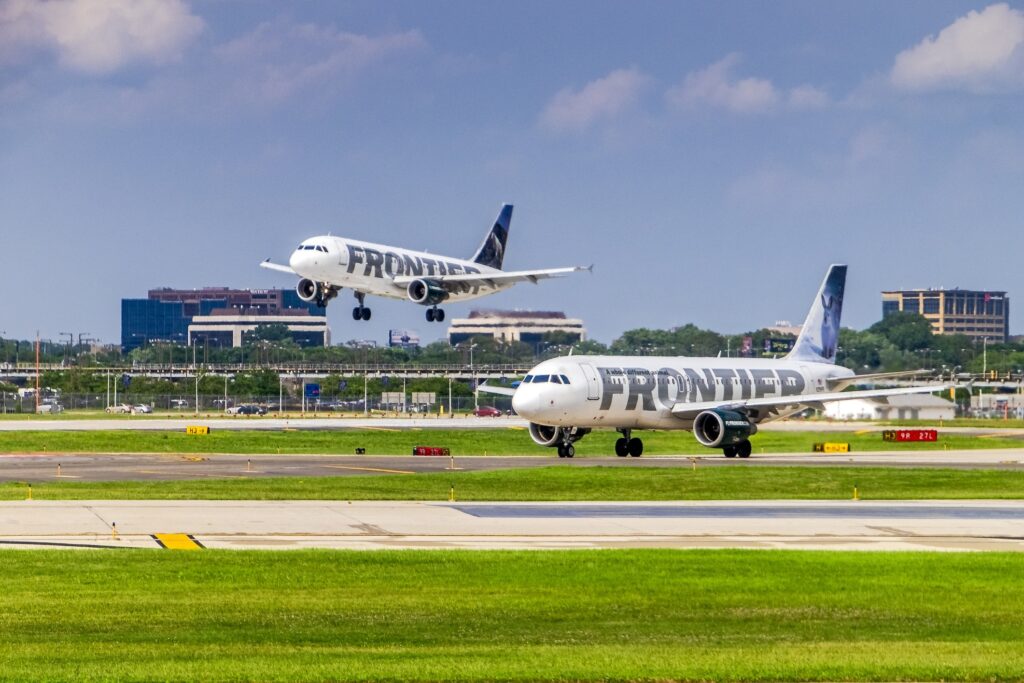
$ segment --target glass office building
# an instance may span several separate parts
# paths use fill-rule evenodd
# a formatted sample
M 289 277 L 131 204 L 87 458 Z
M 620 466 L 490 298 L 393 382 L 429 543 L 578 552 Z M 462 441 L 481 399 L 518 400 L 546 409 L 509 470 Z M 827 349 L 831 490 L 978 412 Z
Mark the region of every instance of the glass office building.
M 294 290 L 244 290 L 225 288 L 208 288 L 188 290 L 163 288 L 150 290 L 146 299 L 121 299 L 121 346 L 124 353 L 154 342 L 168 342 L 183 345 L 188 344 L 188 327 L 194 317 L 213 315 L 217 312 L 232 312 L 242 314 L 276 316 L 302 311 L 304 315 L 326 316 L 326 309 L 302 301 Z
M 1009 337 L 1009 300 L 1005 291 L 991 291 L 952 289 L 914 289 L 882 292 L 882 306 L 883 318 L 899 311 L 919 314 L 928 319 L 935 334 L 961 334 L 979 340 L 986 338 L 991 342 L 1004 343 Z

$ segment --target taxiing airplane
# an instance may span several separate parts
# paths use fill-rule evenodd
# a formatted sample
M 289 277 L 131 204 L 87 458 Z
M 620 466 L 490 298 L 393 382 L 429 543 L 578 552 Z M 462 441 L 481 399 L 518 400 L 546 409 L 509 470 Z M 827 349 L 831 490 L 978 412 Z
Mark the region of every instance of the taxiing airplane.
M 641 456 L 644 443 L 631 432 L 643 429 L 688 430 L 707 448 L 721 448 L 726 457 L 749 457 L 752 450 L 750 439 L 762 422 L 783 418 L 809 407 L 821 408 L 823 402 L 935 392 L 949 389 L 949 384 L 874 390 L 842 391 L 855 383 L 912 373 L 882 373 L 858 376 L 835 362 L 847 266 L 831 265 L 791 352 L 783 359 L 620 356 L 566 356 L 548 360 L 534 367 L 515 389 L 482 385 L 479 390 L 512 396 L 513 410 L 530 421 L 529 434 L 538 445 L 556 447 L 560 457 L 574 457 L 574 443 L 595 428 L 613 428 L 622 434 L 615 444 L 616 456 Z
M 324 306 L 344 288 L 352 289 L 358 302 L 352 313 L 355 320 L 370 320 L 371 312 L 364 302 L 367 294 L 411 301 L 427 307 L 426 321 L 444 321 L 445 313 L 437 304 L 469 300 L 495 293 L 523 281 L 535 283 L 542 279 L 562 276 L 590 268 L 572 267 L 518 271 L 501 271 L 514 206 L 506 203 L 473 258 L 465 260 L 328 235 L 309 238 L 301 243 L 290 257 L 288 266 L 273 263 L 268 259 L 259 265 L 265 268 L 298 276 L 297 293 L 302 300 Z

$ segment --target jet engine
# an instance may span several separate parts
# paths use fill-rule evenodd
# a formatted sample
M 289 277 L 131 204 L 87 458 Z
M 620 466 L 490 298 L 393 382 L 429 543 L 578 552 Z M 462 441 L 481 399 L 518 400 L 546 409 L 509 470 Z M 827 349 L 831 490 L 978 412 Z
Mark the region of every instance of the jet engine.
M 412 302 L 423 305 L 435 305 L 442 302 L 447 299 L 449 295 L 447 291 L 436 283 L 428 280 L 420 279 L 416 279 L 409 283 L 407 291 L 408 297 Z
M 311 302 L 318 299 L 318 295 L 320 294 L 320 286 L 314 281 L 307 278 L 303 278 L 297 283 L 296 290 L 300 299 L 306 302 Z
M 551 447 L 558 446 L 564 443 L 566 435 L 568 435 L 570 444 L 576 442 L 591 431 L 589 428 L 584 428 L 568 427 L 570 428 L 549 426 L 529 423 L 529 433 L 534 442 L 542 446 Z
M 702 411 L 696 417 L 693 424 L 693 433 L 700 444 L 712 448 L 729 446 L 746 440 L 757 431 L 757 427 L 742 413 L 734 411 L 718 409 Z

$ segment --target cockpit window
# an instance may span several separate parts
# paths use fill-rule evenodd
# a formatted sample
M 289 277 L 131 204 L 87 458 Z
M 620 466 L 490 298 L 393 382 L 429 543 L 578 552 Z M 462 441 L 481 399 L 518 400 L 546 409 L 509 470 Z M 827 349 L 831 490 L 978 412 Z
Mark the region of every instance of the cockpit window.
M 532 381 L 533 377 L 532 375 L 526 375 L 522 381 L 522 383 L 529 383 Z
M 550 382 L 556 384 L 561 384 L 561 380 L 559 376 L 557 375 L 551 375 Z
M 564 374 L 560 376 L 563 384 L 568 385 L 570 384 L 569 378 Z
M 545 383 L 549 382 L 550 375 L 535 375 L 532 383 Z

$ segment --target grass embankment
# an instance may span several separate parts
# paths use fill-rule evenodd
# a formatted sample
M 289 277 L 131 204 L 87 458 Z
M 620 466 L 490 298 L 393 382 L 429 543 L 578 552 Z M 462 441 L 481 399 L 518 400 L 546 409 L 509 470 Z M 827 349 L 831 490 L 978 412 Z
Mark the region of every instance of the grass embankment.
M 448 446 L 455 455 L 549 455 L 554 451 L 534 444 L 524 428 L 439 430 L 431 429 L 364 429 L 273 431 L 241 431 L 219 430 L 215 426 L 207 436 L 190 436 L 181 431 L 24 431 L 0 432 L 0 453 L 182 453 L 353 454 L 356 448 L 365 448 L 368 455 L 409 455 L 414 445 Z M 811 452 L 814 442 L 849 442 L 853 452 L 996 448 L 1023 448 L 1024 440 L 1004 437 L 940 433 L 938 443 L 890 443 L 882 440 L 881 429 L 868 432 L 761 432 L 752 438 L 754 453 Z M 690 433 L 679 431 L 645 431 L 636 433 L 644 440 L 645 455 L 685 454 L 706 455 L 717 452 L 699 445 Z M 617 434 L 611 431 L 597 431 L 576 443 L 577 457 L 611 455 Z
M 238 479 L 89 482 L 33 482 L 32 491 L 35 500 L 166 499 L 268 500 L 407 500 L 446 501 L 453 484 L 458 501 L 653 501 L 663 500 L 850 499 L 855 485 L 863 499 L 1024 499 L 1024 471 L 814 467 L 744 467 L 739 464 L 727 467 L 669 468 L 624 468 L 555 466 L 543 468 L 481 472 L 447 472 L 366 476 L 262 478 L 239 467 Z M 0 483 L 0 500 L 26 499 L 29 488 L 22 482 Z
M 155 551 L 25 551 L 0 554 L 4 585 L 0 605 L 4 634 L 0 671 L 2 680 L 444 680 L 1018 680 L 1024 677 L 1024 554 L 857 553 L 736 551 L 392 552 L 181 552 Z

